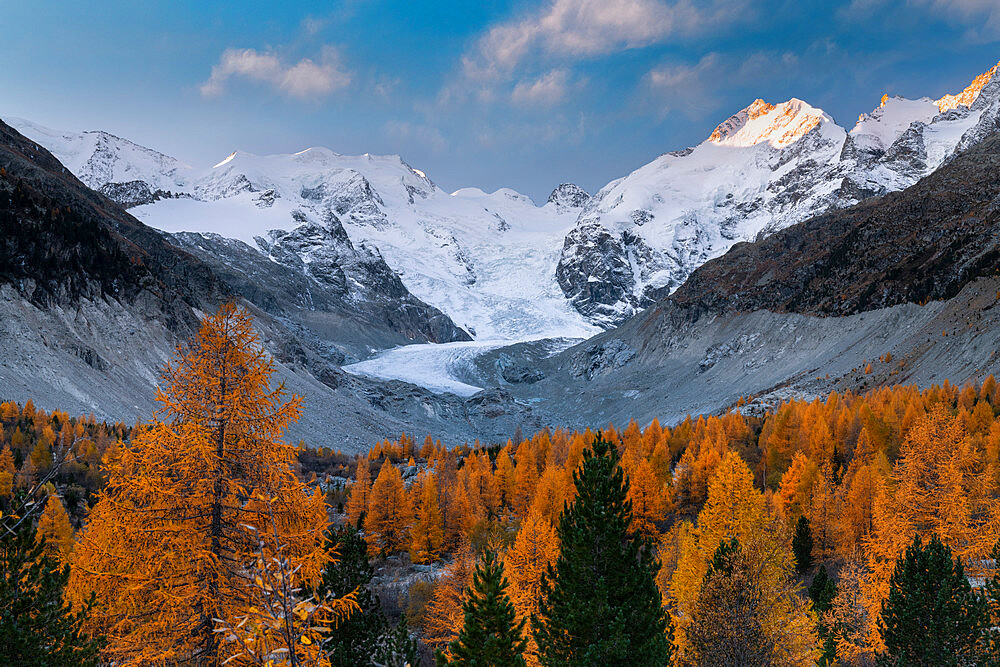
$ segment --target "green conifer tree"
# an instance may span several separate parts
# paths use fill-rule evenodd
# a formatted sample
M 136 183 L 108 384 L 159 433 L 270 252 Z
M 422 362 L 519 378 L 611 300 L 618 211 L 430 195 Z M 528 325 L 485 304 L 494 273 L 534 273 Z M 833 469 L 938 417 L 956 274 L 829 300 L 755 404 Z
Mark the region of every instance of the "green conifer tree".
M 986 598 L 974 591 L 965 576 L 960 559 L 952 560 L 951 551 L 935 535 L 925 546 L 918 535 L 897 562 L 890 580 L 889 595 L 882 605 L 879 625 L 886 647 L 886 653 L 879 656 L 879 664 L 886 665 L 967 665 L 980 664 L 979 654 L 988 628 L 988 612 Z
M 797 522 L 795 531 L 792 542 L 793 554 L 795 559 L 797 571 L 801 574 L 808 572 L 812 565 L 812 561 L 813 539 L 809 520 L 804 516 L 800 516 Z
M 821 565 L 808 590 L 809 596 L 813 603 L 813 610 L 818 616 L 817 628 L 819 637 L 821 641 L 822 654 L 818 663 L 821 667 L 836 664 L 836 651 L 835 630 L 824 616 L 828 612 L 832 609 L 833 602 L 837 595 L 837 589 L 835 581 L 829 576 L 825 565 Z
M 327 543 L 327 550 L 336 553 L 336 561 L 325 568 L 316 598 L 322 599 L 329 595 L 340 598 L 355 591 L 359 609 L 339 624 L 323 644 L 332 667 L 356 667 L 360 665 L 379 665 L 385 667 L 399 667 L 418 664 L 418 648 L 415 640 L 410 637 L 404 619 L 394 628 L 383 612 L 379 599 L 374 595 L 370 587 L 374 572 L 368 559 L 367 543 L 354 526 L 346 526 L 330 533 Z
M 563 509 L 558 528 L 561 550 L 559 557 L 543 578 L 539 614 L 532 622 L 541 664 L 546 665 L 612 665 L 627 664 L 637 667 L 669 664 L 672 651 L 669 624 L 654 578 L 659 567 L 649 540 L 631 531 L 631 503 L 627 500 L 628 481 L 617 461 L 615 448 L 599 435 L 590 449 L 585 451 L 582 464 L 573 474 L 577 499 Z
M 89 606 L 75 612 L 64 602 L 63 593 L 69 577 L 69 567 L 63 567 L 46 555 L 44 540 L 36 542 L 31 520 L 25 519 L 15 526 L 17 520 L 13 518 L 7 525 L 0 523 L 0 655 L 4 664 L 32 667 L 92 666 L 98 664 L 98 652 L 103 645 L 102 639 L 88 636 L 83 630 L 83 624 L 90 610 Z
M 524 655 L 528 641 L 523 636 L 525 620 L 517 621 L 515 609 L 506 592 L 507 581 L 503 573 L 503 566 L 494 552 L 487 550 L 477 565 L 467 598 L 463 605 L 464 624 L 457 638 L 450 643 L 447 656 L 439 650 L 437 654 L 438 666 L 453 665 L 473 667 L 526 667 Z
M 993 547 L 990 556 L 994 566 L 994 574 L 986 580 L 984 586 L 984 593 L 987 600 L 989 619 L 989 628 L 984 639 L 981 651 L 987 659 L 983 662 L 990 665 L 1000 665 L 1000 540 Z

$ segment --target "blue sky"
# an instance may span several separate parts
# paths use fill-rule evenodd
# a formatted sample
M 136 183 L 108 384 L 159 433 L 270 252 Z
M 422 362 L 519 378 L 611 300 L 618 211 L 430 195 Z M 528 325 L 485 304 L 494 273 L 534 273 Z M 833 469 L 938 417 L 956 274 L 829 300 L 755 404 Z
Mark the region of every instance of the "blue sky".
M 758 97 L 774 103 L 796 96 L 826 111 L 848 128 L 860 112 L 872 110 L 884 92 L 912 97 L 956 92 L 1000 59 L 1000 1 L 988 0 L 589 0 L 423 2 L 367 0 L 336 2 L 202 2 L 0 0 L 0 117 L 19 116 L 63 130 L 106 129 L 199 166 L 214 164 L 236 149 L 259 153 L 290 152 L 318 144 L 343 153 L 398 153 L 449 191 L 464 186 L 513 187 L 541 201 L 561 181 L 573 181 L 593 191 L 662 153 L 699 142 L 720 122 Z

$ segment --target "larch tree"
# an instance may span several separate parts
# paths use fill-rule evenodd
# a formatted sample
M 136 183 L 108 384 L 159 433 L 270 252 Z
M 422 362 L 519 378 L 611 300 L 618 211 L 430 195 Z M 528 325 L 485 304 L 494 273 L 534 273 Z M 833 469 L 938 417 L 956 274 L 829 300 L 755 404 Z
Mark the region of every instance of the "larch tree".
M 692 610 L 687 633 L 689 647 L 679 664 L 694 667 L 709 665 L 724 667 L 768 667 L 776 662 L 774 640 L 765 630 L 767 612 L 760 579 L 763 574 L 760 559 L 747 558 L 738 541 L 734 538 L 727 542 L 721 542 L 711 562 Z
M 651 541 L 631 531 L 632 517 L 628 494 L 628 481 L 618 463 L 613 446 L 599 435 L 584 455 L 582 466 L 573 475 L 577 498 L 563 511 L 557 532 L 560 544 L 560 554 L 543 578 L 539 612 L 532 622 L 541 665 L 590 664 L 664 665 L 671 659 L 671 644 L 668 632 L 669 622 L 655 580 L 659 565 L 654 556 Z
M 165 369 L 154 419 L 135 430 L 132 440 L 109 464 L 109 480 L 92 511 L 74 557 L 71 591 L 77 602 L 96 595 L 94 630 L 108 635 L 107 660 L 121 664 L 151 664 L 167 662 L 221 662 L 242 651 L 233 633 L 219 632 L 219 628 L 237 628 L 255 602 L 257 564 L 280 558 L 289 577 L 283 582 L 294 589 L 316 581 L 329 557 L 324 549 L 325 505 L 320 494 L 309 494 L 291 471 L 297 449 L 281 439 L 286 426 L 299 415 L 301 398 L 286 398 L 283 386 L 270 387 L 275 365 L 262 349 L 248 313 L 228 303 L 203 321 L 196 337 Z M 350 611 L 354 600 L 346 598 L 327 606 L 332 616 Z M 241 629 L 251 635 L 255 630 L 247 624 Z M 262 544 L 263 533 L 273 537 Z
M 438 502 L 438 490 L 435 474 L 428 473 L 423 476 L 419 489 L 419 506 L 416 512 L 416 517 L 411 533 L 410 554 L 413 562 L 423 564 L 434 562 L 440 558 L 444 534 L 443 522 Z
M 554 526 L 544 517 L 533 512 L 523 519 L 513 544 L 504 555 L 505 571 L 509 580 L 508 593 L 519 618 L 528 621 L 528 643 L 524 656 L 529 666 L 534 667 L 538 665 L 537 646 L 531 633 L 531 619 L 538 613 L 542 578 L 550 565 L 554 563 L 559 554 L 558 539 Z
M 386 459 L 372 487 L 367 513 L 364 522 L 364 529 L 368 538 L 369 549 L 372 554 L 388 555 L 406 547 L 409 518 L 409 509 L 404 486 L 400 472 L 390 460 Z
M 16 469 L 12 453 L 9 446 L 5 446 L 0 453 L 0 499 L 4 499 L 10 497 L 13 493 L 16 474 Z
M 871 643 L 876 652 L 884 648 L 879 630 L 874 623 L 889 593 L 891 576 L 896 562 L 916 535 L 928 539 L 935 536 L 963 562 L 970 565 L 970 575 L 983 576 L 982 566 L 1000 534 L 1000 516 L 997 500 L 993 497 L 990 472 L 961 423 L 941 406 L 936 406 L 916 421 L 902 444 L 901 455 L 887 480 L 877 480 L 873 512 L 873 529 L 863 543 L 869 576 L 864 583 L 865 603 L 871 623 L 869 630 Z
M 476 559 L 470 543 L 466 540 L 461 545 L 435 584 L 431 598 L 427 606 L 423 627 L 428 644 L 434 648 L 442 648 L 457 637 L 464 620 L 462 610 L 468 587 L 471 582 L 476 563 Z
M 355 479 L 350 488 L 350 494 L 345 508 L 348 518 L 353 525 L 360 528 L 367 513 L 372 484 L 369 459 L 365 457 L 358 457 Z
M 737 538 L 746 558 L 752 559 L 765 613 L 762 620 L 762 627 L 775 651 L 775 660 L 781 665 L 811 665 L 817 656 L 816 647 L 815 621 L 799 594 L 799 587 L 794 577 L 794 558 L 784 531 L 783 520 L 769 513 L 764 496 L 754 487 L 752 473 L 737 453 L 731 451 L 723 460 L 709 483 L 708 498 L 694 528 L 685 522 L 679 532 L 680 552 L 668 591 L 675 604 L 676 640 L 681 660 L 688 660 L 692 648 L 687 632 L 713 557 L 722 542 Z
M 74 534 L 68 515 L 62 501 L 58 495 L 50 493 L 44 509 L 39 517 L 36 536 L 39 541 L 45 540 L 46 553 L 61 563 L 67 563 L 72 552 L 74 543 Z

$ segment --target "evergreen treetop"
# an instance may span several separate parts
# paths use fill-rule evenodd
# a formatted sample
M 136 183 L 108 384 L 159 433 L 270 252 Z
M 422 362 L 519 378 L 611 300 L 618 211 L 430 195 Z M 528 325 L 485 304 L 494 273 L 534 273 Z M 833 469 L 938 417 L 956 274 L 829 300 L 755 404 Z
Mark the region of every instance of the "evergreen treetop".
M 549 566 L 543 580 L 539 613 L 532 623 L 541 663 L 545 665 L 663 665 L 669 662 L 672 651 L 667 618 L 655 580 L 659 565 L 653 554 L 651 542 L 630 530 L 632 520 L 628 481 L 618 463 L 614 447 L 598 434 L 589 450 L 584 451 L 582 465 L 572 474 L 577 494 L 574 503 L 564 506 L 557 532 L 562 550 L 554 566 Z

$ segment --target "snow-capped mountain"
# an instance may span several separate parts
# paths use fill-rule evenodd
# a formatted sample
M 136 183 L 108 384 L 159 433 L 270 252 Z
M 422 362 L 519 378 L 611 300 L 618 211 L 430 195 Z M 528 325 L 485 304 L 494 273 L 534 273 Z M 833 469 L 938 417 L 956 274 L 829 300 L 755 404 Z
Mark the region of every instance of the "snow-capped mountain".
M 300 264 L 313 279 L 331 286 L 353 279 L 344 253 L 366 253 L 387 263 L 413 295 L 438 308 L 479 339 L 523 339 L 556 336 L 583 337 L 599 330 L 568 304 L 553 274 L 563 241 L 590 195 L 571 183 L 558 186 L 546 204 L 538 207 L 526 196 L 505 188 L 489 194 L 471 187 L 448 194 L 398 156 L 344 156 L 324 148 L 311 148 L 292 154 L 261 156 L 236 151 L 212 168 L 199 171 L 163 155 L 105 133 L 66 134 L 15 119 L 14 126 L 49 149 L 90 186 L 112 196 L 132 191 L 149 192 L 151 196 L 119 198 L 140 220 L 163 231 L 211 233 L 242 241 L 281 264 Z
M 604 326 L 616 324 L 680 286 L 697 266 L 726 252 L 734 244 L 774 232 L 833 208 L 845 207 L 869 197 L 905 188 L 938 168 L 955 153 L 974 145 L 1000 127 L 1000 82 L 994 66 L 957 95 L 947 95 L 938 100 L 883 97 L 881 105 L 870 114 L 862 114 L 850 133 L 837 125 L 829 115 L 797 99 L 773 106 L 759 99 L 718 126 L 707 140 L 695 147 L 669 153 L 606 186 L 591 199 L 567 239 L 556 271 L 560 285 L 578 310 Z
M 720 124 L 702 144 L 668 154 L 605 186 L 594 198 L 573 184 L 560 184 L 542 207 L 511 189 L 487 193 L 471 187 L 448 194 L 398 156 L 344 156 L 323 148 L 265 157 L 237 151 L 212 168 L 198 169 L 104 132 L 66 133 L 15 120 L 13 125 L 50 150 L 85 183 L 122 203 L 144 222 L 165 231 L 211 233 L 241 241 L 272 261 L 295 267 L 315 281 L 337 289 L 370 279 L 369 267 L 385 265 L 415 297 L 439 309 L 476 338 L 520 340 L 545 337 L 583 337 L 620 322 L 680 286 L 694 269 L 741 241 L 752 240 L 824 212 L 907 187 L 1000 128 L 1000 81 L 993 67 L 958 94 L 914 100 L 887 96 L 848 132 L 823 111 L 797 99 L 774 105 L 758 100 Z

